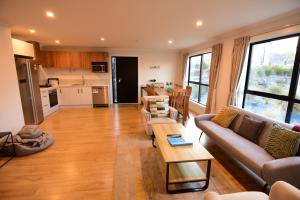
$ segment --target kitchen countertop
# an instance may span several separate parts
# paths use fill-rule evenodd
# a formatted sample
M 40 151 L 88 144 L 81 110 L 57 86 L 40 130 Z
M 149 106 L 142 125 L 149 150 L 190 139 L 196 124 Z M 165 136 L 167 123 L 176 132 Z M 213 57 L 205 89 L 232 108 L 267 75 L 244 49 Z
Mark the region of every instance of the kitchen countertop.
M 48 87 L 41 87 L 40 90 L 41 92 L 46 91 L 48 91 L 54 89 L 58 89 L 60 87 L 99 87 L 103 86 L 101 87 L 105 86 L 109 87 L 109 85 L 103 84 L 97 84 L 89 85 L 73 84 L 63 84 L 63 85 Z
M 58 88 L 53 86 L 51 87 L 42 87 L 41 86 L 40 91 L 48 91 L 53 89 L 57 89 Z
M 63 85 L 59 85 L 59 87 L 91 87 L 104 86 L 108 86 L 110 85 L 104 84 L 90 84 L 86 85 L 76 84 L 61 84 Z

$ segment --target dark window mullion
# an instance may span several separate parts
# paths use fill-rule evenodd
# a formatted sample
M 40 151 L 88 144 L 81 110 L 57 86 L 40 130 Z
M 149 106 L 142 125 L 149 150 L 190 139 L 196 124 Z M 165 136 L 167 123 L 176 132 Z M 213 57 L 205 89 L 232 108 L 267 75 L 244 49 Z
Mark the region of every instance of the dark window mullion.
M 291 119 L 291 115 L 293 110 L 293 105 L 296 97 L 297 86 L 299 77 L 300 59 L 300 36 L 298 36 L 298 41 L 295 58 L 294 63 L 294 64 L 291 81 L 290 85 L 289 96 L 289 100 L 287 110 L 286 119 L 285 117 L 285 122 L 289 123 Z
M 248 85 L 250 73 L 252 54 L 253 44 L 250 44 L 248 59 L 247 69 L 246 76 L 245 85 L 243 98 L 242 107 L 243 109 L 245 104 L 246 93 L 248 90 Z
M 201 83 L 200 84 L 200 85 L 209 87 L 209 84 Z
M 189 63 L 188 76 L 188 86 L 190 82 L 190 75 L 191 61 L 191 57 L 189 57 Z
M 197 84 L 197 85 L 201 83 L 194 81 L 189 81 L 190 83 Z
M 202 70 L 202 59 L 203 55 L 201 55 L 200 59 L 200 63 L 198 64 L 200 64 L 199 79 L 199 84 L 198 99 L 198 103 L 200 103 L 201 99 L 200 94 L 201 96 L 201 87 L 200 87 L 202 76 L 201 78 Z
M 251 90 L 247 90 L 246 93 L 249 94 L 257 96 L 259 96 L 275 99 L 280 100 L 287 101 L 289 100 L 289 96 L 281 95 L 274 94 L 270 93 L 263 92 Z

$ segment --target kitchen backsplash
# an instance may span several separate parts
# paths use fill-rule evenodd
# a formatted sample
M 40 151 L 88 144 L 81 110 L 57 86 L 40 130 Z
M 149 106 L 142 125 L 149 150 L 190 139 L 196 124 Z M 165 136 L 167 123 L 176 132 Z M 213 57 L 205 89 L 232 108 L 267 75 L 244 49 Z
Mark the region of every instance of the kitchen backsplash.
M 39 72 L 40 85 L 43 85 L 47 83 L 47 79 L 50 78 L 59 78 L 60 82 L 61 85 L 78 84 L 82 84 L 84 78 L 84 80 L 85 84 L 92 85 L 108 85 L 110 80 L 110 76 L 109 73 L 94 73 L 89 69 L 75 69 L 61 68 L 63 69 L 55 68 L 44 68 L 40 65 Z

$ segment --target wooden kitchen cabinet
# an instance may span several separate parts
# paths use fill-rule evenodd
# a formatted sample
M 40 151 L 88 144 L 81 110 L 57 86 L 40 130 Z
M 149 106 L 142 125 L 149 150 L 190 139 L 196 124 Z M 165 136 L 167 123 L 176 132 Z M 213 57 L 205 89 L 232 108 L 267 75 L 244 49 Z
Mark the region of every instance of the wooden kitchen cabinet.
M 94 62 L 107 62 L 108 56 L 108 54 L 104 52 L 87 52 L 67 51 L 41 51 L 41 57 L 42 63 L 44 67 L 67 68 L 91 68 L 91 63 Z
M 106 53 L 91 52 L 89 53 L 88 53 L 90 57 L 90 62 L 104 62 L 106 61 L 105 54 Z
M 81 68 L 82 66 L 81 53 L 79 52 L 75 52 L 76 51 L 72 52 L 67 52 L 68 56 L 68 58 L 70 61 L 70 67 L 73 68 Z
M 54 67 L 60 68 L 64 68 L 65 66 L 67 67 L 71 67 L 71 58 L 68 52 L 61 51 L 63 52 L 54 52 L 53 57 L 54 55 Z
M 85 68 L 89 68 L 87 69 L 91 68 L 91 61 L 90 54 L 86 52 L 80 52 L 81 62 L 82 67 Z
M 55 60 L 54 52 L 50 51 L 43 51 L 41 52 L 40 53 L 41 59 L 40 59 L 43 66 L 46 67 L 54 67 L 54 58 Z

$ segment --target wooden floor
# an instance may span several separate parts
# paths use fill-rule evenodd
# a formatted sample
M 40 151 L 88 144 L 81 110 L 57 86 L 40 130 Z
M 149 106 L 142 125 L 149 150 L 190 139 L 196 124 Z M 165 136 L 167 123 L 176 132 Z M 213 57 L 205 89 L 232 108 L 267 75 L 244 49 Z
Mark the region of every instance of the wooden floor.
M 204 192 L 179 195 L 171 195 L 164 193 L 163 176 L 156 162 L 157 150 L 152 148 L 149 138 L 145 135 L 140 111 L 138 106 L 114 106 L 109 108 L 85 109 L 62 109 L 47 118 L 40 126 L 45 131 L 54 135 L 55 141 L 54 145 L 42 152 L 29 156 L 15 158 L 6 165 L 0 169 L 0 199 L 45 199 L 49 200 L 90 199 L 179 199 L 201 199 Z M 201 141 L 207 148 L 221 163 L 215 160 L 212 165 L 212 178 L 209 190 L 225 193 L 243 191 L 247 189 L 258 190 L 260 186 L 255 179 L 238 164 L 227 156 L 214 144 L 205 137 Z M 187 126 L 194 134 L 200 134 L 199 130 L 195 126 L 191 118 Z M 5 160 L 1 157 L 0 163 Z

